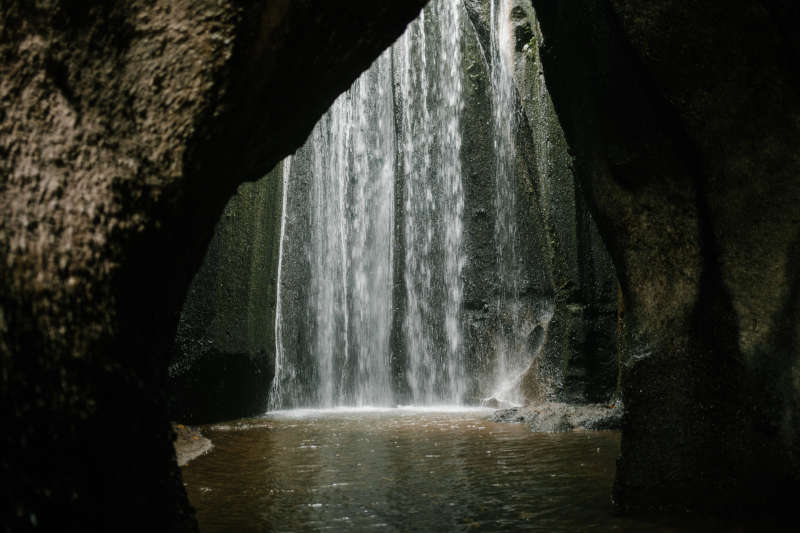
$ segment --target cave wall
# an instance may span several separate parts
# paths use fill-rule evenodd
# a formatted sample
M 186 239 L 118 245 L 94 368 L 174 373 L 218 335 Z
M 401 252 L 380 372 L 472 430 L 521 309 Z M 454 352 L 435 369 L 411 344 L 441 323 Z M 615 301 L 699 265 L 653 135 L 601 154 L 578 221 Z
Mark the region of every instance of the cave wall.
M 544 38 L 539 44 L 548 86 L 575 160 L 576 174 L 615 264 L 620 281 L 624 309 L 623 388 L 626 412 L 614 497 L 621 509 L 720 509 L 740 513 L 767 506 L 784 510 L 800 479 L 798 410 L 800 397 L 797 243 L 800 232 L 797 204 L 800 194 L 798 63 L 798 8 L 785 2 L 686 3 L 677 1 L 595 0 L 590 2 L 533 0 Z
M 558 322 L 551 321 L 555 304 L 554 276 L 553 235 L 545 223 L 540 210 L 542 199 L 537 192 L 548 177 L 540 174 L 535 164 L 534 148 L 528 122 L 518 120 L 512 135 L 515 154 L 512 179 L 517 201 L 513 218 L 517 234 L 516 244 L 519 273 L 518 302 L 505 301 L 499 276 L 495 229 L 497 213 L 495 199 L 497 184 L 495 176 L 496 155 L 492 94 L 492 81 L 488 34 L 488 14 L 476 24 L 475 11 L 469 3 L 464 3 L 466 11 L 463 59 L 465 109 L 462 118 L 464 144 L 462 151 L 464 192 L 465 196 L 464 227 L 467 262 L 464 271 L 464 339 L 467 362 L 478 378 L 476 400 L 489 399 L 496 393 L 492 370 L 500 354 L 502 338 L 507 342 L 516 335 L 527 341 L 525 346 L 535 378 L 527 381 L 520 398 L 533 402 L 560 391 L 562 380 L 545 378 L 538 366 L 542 359 L 552 355 L 555 360 L 561 353 L 561 338 L 543 348 L 541 333 L 553 325 L 556 332 Z M 512 309 L 517 302 L 520 309 L 518 317 L 514 317 Z M 519 118 L 522 109 L 518 101 L 515 112 Z M 561 364 L 556 364 L 554 369 L 560 378 Z M 549 340 L 554 341 L 559 335 L 550 335 Z
M 263 413 L 266 409 L 268 393 L 274 370 L 274 329 L 277 273 L 280 242 L 283 177 L 282 162 L 260 180 L 241 185 L 225 207 L 199 270 L 193 278 L 180 314 L 174 348 L 169 367 L 171 419 L 191 424 L 207 423 Z
M 0 27 L 0 288 L 0 402 L 2 406 L 0 522 L 4 530 L 70 528 L 74 530 L 157 527 L 164 530 L 192 530 L 196 528 L 175 461 L 166 407 L 167 367 L 182 304 L 228 198 L 242 181 L 258 179 L 302 142 L 321 113 L 418 13 L 423 0 L 385 3 L 358 0 L 341 3 L 306 0 L 268 2 L 220 0 L 36 1 L 4 1 Z

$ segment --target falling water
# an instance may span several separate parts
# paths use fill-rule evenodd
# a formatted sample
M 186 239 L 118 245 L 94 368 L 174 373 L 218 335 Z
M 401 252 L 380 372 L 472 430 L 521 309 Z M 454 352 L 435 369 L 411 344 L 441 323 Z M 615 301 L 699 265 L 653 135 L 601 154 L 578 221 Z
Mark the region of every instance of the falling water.
M 461 71 L 462 8 L 456 0 L 438 3 L 442 11 L 439 16 L 441 31 L 438 68 L 442 104 L 437 107 L 438 123 L 444 126 L 440 137 L 441 159 L 441 175 L 444 189 L 442 210 L 445 230 L 445 329 L 448 343 L 447 348 L 448 394 L 441 398 L 457 403 L 462 403 L 465 392 L 465 371 L 461 322 L 461 313 L 464 291 L 462 274 L 466 261 L 463 220 L 464 208 L 464 193 L 462 179 L 461 154 L 462 143 L 461 130 L 461 115 L 464 105 Z
M 286 338 L 280 323 L 285 314 L 276 315 L 276 370 L 270 408 L 391 405 L 401 398 L 415 404 L 458 403 L 463 400 L 465 375 L 460 317 L 463 297 L 463 197 L 461 169 L 461 113 L 463 106 L 461 79 L 461 41 L 462 7 L 459 0 L 438 0 L 430 4 L 389 52 L 384 53 L 332 107 L 316 126 L 304 150 L 310 153 L 309 235 L 286 235 L 290 239 L 308 239 L 309 287 L 306 309 L 312 371 L 300 371 L 301 356 L 290 357 L 282 345 Z M 402 195 L 400 235 L 395 235 L 395 172 L 401 172 Z M 406 379 L 408 391 L 393 390 L 392 357 L 404 357 L 405 361 L 395 367 Z M 393 309 L 393 283 L 405 285 L 404 309 Z M 392 324 L 402 319 L 402 346 L 392 347 Z M 403 253 L 393 257 L 396 239 L 404 240 Z M 403 279 L 393 279 L 396 260 Z M 313 381 L 311 388 L 295 383 L 303 379 Z
M 490 19 L 490 46 L 495 168 L 495 242 L 499 293 L 496 305 L 499 327 L 496 339 L 495 398 L 511 402 L 519 401 L 518 379 L 529 363 L 524 337 L 520 333 L 521 327 L 520 280 L 521 276 L 517 245 L 518 234 L 516 220 L 516 154 L 514 136 L 517 124 L 515 88 L 513 74 L 513 43 L 511 27 L 511 0 L 491 0 Z
M 396 67 L 399 71 L 401 172 L 404 178 L 405 239 L 404 280 L 406 292 L 405 332 L 407 381 L 414 401 L 421 404 L 462 402 L 464 393 L 464 370 L 460 315 L 463 297 L 463 284 L 461 276 L 465 261 L 463 246 L 463 220 L 464 200 L 461 171 L 461 113 L 463 106 L 461 71 L 461 8 L 457 0 L 442 0 L 433 4 L 409 29 L 395 48 Z
M 312 136 L 311 263 L 311 309 L 314 331 L 313 344 L 318 382 L 316 405 L 326 407 L 338 405 L 383 405 L 392 403 L 390 355 L 390 338 L 392 315 L 393 174 L 395 153 L 390 54 L 386 53 L 336 102 L 314 129 Z
M 433 359 L 434 348 L 430 334 L 426 335 L 425 326 L 434 327 L 429 317 L 432 313 L 433 268 L 433 217 L 424 215 L 435 213 L 433 184 L 428 181 L 432 165 L 431 143 L 433 139 L 431 119 L 429 112 L 429 85 L 427 77 L 427 33 L 425 29 L 426 14 L 424 10 L 419 19 L 410 26 L 403 36 L 396 54 L 396 63 L 400 68 L 400 106 L 402 110 L 400 136 L 401 148 L 401 167 L 405 183 L 404 200 L 405 263 L 404 268 L 404 281 L 406 289 L 406 308 L 404 329 L 407 355 L 407 379 L 413 398 L 432 397 L 434 384 L 427 373 L 434 370 Z
M 282 297 L 282 281 L 284 246 L 286 235 L 286 215 L 289 177 L 291 173 L 292 157 L 288 156 L 282 163 L 282 199 L 281 206 L 282 210 L 281 219 L 276 287 L 276 303 L 274 327 L 275 345 L 275 376 L 285 377 L 285 372 L 293 372 L 293 367 L 287 362 L 282 340 L 283 336 Z M 285 379 L 273 379 L 269 396 L 270 410 L 279 408 L 278 400 L 285 397 L 282 385 Z M 293 380 L 295 375 L 288 376 Z

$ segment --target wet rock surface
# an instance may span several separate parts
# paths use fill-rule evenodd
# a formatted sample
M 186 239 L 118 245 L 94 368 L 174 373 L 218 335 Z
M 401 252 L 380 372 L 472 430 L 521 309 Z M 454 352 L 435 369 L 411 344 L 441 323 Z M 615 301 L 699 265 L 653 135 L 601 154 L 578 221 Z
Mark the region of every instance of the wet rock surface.
M 532 432 L 558 432 L 588 430 L 616 430 L 622 428 L 623 408 L 619 406 L 610 406 L 598 404 L 578 405 L 555 402 L 548 402 L 524 407 L 516 407 L 497 411 L 490 417 L 490 421 L 528 424 Z
M 518 385 L 527 401 L 606 402 L 617 390 L 618 339 L 617 335 L 618 289 L 615 270 L 575 176 L 571 154 L 545 83 L 539 50 L 540 32 L 530 0 L 513 0 L 510 15 L 514 38 L 513 57 L 517 128 L 514 133 L 517 206 L 517 226 L 521 269 L 519 299 L 526 312 L 522 318 L 531 363 Z M 465 0 L 464 5 L 472 29 L 465 55 L 467 109 L 464 155 L 466 205 L 491 206 L 495 192 L 492 129 L 492 104 L 488 94 L 491 89 L 490 2 L 486 0 Z M 496 357 L 496 337 L 512 327 L 508 311 L 497 312 L 499 288 L 492 275 L 496 269 L 494 220 L 491 209 L 465 209 L 465 230 L 470 259 L 465 270 L 465 346 L 472 359 L 479 363 Z M 482 390 L 483 397 L 498 391 Z
M 194 277 L 182 307 L 169 367 L 170 417 L 192 424 L 202 424 L 260 414 L 266 410 L 267 398 L 274 367 L 274 330 L 277 270 L 281 221 L 282 165 L 278 166 L 257 182 L 243 184 L 226 206 L 217 225 L 200 269 Z
M 182 424 L 173 424 L 173 429 L 176 434 L 176 439 L 174 445 L 178 467 L 182 467 L 188 465 L 191 461 L 213 449 L 213 443 L 207 438 L 197 429 L 186 426 Z

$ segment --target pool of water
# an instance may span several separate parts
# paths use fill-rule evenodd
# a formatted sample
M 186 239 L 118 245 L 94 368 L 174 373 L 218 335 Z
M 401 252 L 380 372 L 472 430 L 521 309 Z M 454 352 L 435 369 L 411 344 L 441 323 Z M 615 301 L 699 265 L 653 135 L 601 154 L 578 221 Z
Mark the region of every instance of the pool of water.
M 182 469 L 187 491 L 196 510 L 202 531 L 298 531 L 323 530 L 442 531 L 587 531 L 684 531 L 688 527 L 613 516 L 610 496 L 620 439 L 619 432 L 587 432 L 548 434 L 532 434 L 526 426 L 488 422 L 489 409 L 379 409 L 275 412 L 261 418 L 205 427 L 202 432 L 213 441 L 215 449 Z

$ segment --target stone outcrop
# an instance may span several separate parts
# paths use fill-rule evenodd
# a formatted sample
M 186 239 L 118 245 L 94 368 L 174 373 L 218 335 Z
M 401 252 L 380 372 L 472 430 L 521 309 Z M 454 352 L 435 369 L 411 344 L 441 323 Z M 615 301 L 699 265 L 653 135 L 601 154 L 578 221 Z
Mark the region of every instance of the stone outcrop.
M 240 182 L 259 178 L 301 143 L 329 103 L 397 36 L 423 5 L 424 1 L 384 2 L 179 0 L 89 1 L 46 0 L 35 2 L 5 1 L 0 26 L 0 273 L 0 402 L 2 406 L 0 522 L 7 531 L 29 527 L 99 529 L 123 522 L 129 527 L 189 530 L 196 528 L 177 469 L 166 412 L 167 364 L 182 302 L 225 204 Z
M 518 407 L 499 410 L 491 416 L 490 420 L 498 422 L 523 423 L 528 425 L 533 432 L 541 432 L 548 433 L 593 430 L 615 430 L 620 429 L 623 416 L 623 410 L 621 405 L 584 404 L 579 405 L 556 402 L 544 402 L 544 403 L 523 407 Z
M 187 465 L 195 459 L 211 451 L 214 447 L 212 442 L 207 438 L 203 436 L 201 432 L 196 429 L 179 424 L 173 424 L 173 430 L 176 434 L 174 445 L 176 456 L 178 466 L 182 467 Z
M 621 509 L 725 509 L 739 512 L 785 503 L 796 494 L 800 475 L 800 379 L 798 295 L 800 276 L 798 269 L 800 174 L 800 102 L 797 70 L 799 9 L 788 2 L 691 3 L 669 0 L 618 0 L 564 1 L 533 0 L 543 37 L 539 44 L 547 83 L 575 160 L 576 173 L 616 266 L 624 304 L 624 355 L 623 390 L 626 412 L 614 497 Z

